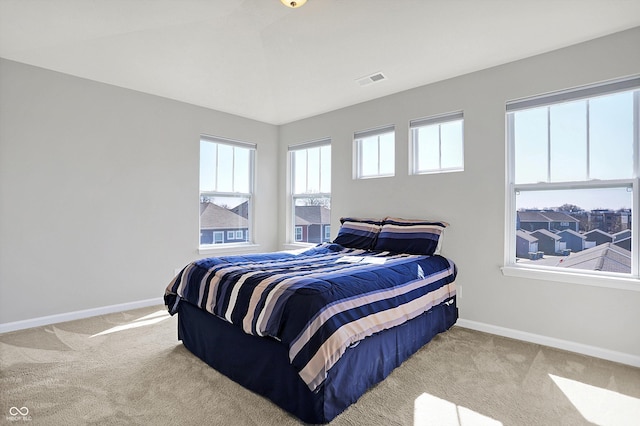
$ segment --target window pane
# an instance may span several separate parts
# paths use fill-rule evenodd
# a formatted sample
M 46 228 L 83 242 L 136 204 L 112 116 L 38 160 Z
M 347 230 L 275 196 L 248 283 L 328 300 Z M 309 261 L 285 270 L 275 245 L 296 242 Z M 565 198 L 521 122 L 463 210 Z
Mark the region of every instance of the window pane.
M 233 192 L 239 192 L 248 193 L 250 192 L 251 164 L 251 150 L 242 148 L 234 147 L 234 169 Z
M 629 188 L 621 188 L 523 191 L 516 196 L 517 219 L 516 226 L 516 257 L 519 263 L 531 262 L 533 264 L 563 268 L 631 274 L 631 223 L 633 194 Z
M 228 145 L 218 144 L 217 173 L 217 186 L 216 191 L 221 192 L 233 192 L 233 187 L 232 183 L 233 179 L 233 147 Z
M 292 151 L 293 158 L 293 162 L 292 166 L 293 172 L 293 193 L 298 194 L 306 192 L 306 188 L 307 184 L 306 181 L 307 169 L 306 165 L 307 161 L 307 150 Z
M 461 120 L 441 124 L 441 168 L 446 169 L 463 167 L 463 122 Z
M 330 198 L 324 197 L 296 197 L 294 200 L 294 235 L 297 242 L 317 243 L 330 242 L 330 233 L 327 233 L 326 229 L 330 224 L 330 216 L 331 212 L 330 205 Z
M 556 182 L 587 180 L 587 151 L 586 100 L 550 106 L 550 155 L 551 181 Z
M 320 148 L 321 156 L 321 172 L 320 170 L 321 175 L 320 192 L 327 193 L 331 192 L 331 145 L 325 145 Z
M 200 244 L 215 244 L 231 242 L 237 243 L 249 241 L 249 226 L 250 200 L 246 197 L 212 197 L 202 196 L 200 204 Z
M 548 148 L 547 135 L 547 107 L 515 112 L 513 113 L 514 133 L 515 165 L 515 183 L 534 183 L 547 181 Z
M 320 147 L 315 147 L 307 150 L 308 160 L 308 173 L 306 193 L 315 193 L 319 192 L 320 188 Z
M 361 176 L 366 177 L 371 176 L 375 176 L 379 174 L 378 155 L 378 137 L 376 136 L 365 138 L 360 140 L 360 152 L 361 172 Z
M 216 144 L 208 142 L 202 141 L 200 143 L 200 191 L 215 191 L 216 164 L 217 159 L 216 154 Z
M 439 136 L 438 125 L 431 125 L 413 129 L 414 141 L 417 141 L 417 171 L 427 171 L 439 169 Z
M 387 133 L 380 135 L 379 139 L 380 147 L 380 156 L 379 160 L 380 164 L 379 169 L 379 175 L 393 175 L 395 171 L 395 154 L 394 137 L 394 133 Z
M 632 177 L 633 171 L 633 92 L 627 92 L 593 99 L 589 100 L 590 124 L 590 178 L 595 179 L 623 179 Z

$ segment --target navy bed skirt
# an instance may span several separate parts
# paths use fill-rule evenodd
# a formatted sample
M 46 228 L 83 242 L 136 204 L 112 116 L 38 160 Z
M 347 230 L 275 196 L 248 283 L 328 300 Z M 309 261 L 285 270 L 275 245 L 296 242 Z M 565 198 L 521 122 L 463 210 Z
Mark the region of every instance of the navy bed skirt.
M 266 397 L 279 406 L 307 423 L 327 423 L 353 403 L 370 388 L 388 376 L 390 372 L 439 333 L 448 330 L 457 320 L 458 312 L 454 297 L 401 325 L 366 338 L 346 351 L 337 363 L 329 370 L 326 380 L 315 392 L 311 392 L 290 363 L 286 346 L 273 339 L 246 334 L 239 328 L 183 300 L 178 304 L 178 337 L 187 349 L 218 371 L 246 388 Z

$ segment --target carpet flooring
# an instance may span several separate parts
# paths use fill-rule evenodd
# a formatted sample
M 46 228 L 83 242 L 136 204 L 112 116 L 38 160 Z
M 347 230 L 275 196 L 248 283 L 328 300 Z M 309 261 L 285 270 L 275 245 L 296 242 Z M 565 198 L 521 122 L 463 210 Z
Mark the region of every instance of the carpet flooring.
M 60 425 L 301 425 L 299 421 L 267 400 L 243 388 L 209 367 L 185 349 L 177 339 L 177 321 L 159 306 L 13 332 L 0 335 L 0 424 Z M 454 326 L 451 330 L 435 338 L 333 421 L 330 425 L 463 425 L 640 425 L 640 369 L 590 357 L 496 336 Z

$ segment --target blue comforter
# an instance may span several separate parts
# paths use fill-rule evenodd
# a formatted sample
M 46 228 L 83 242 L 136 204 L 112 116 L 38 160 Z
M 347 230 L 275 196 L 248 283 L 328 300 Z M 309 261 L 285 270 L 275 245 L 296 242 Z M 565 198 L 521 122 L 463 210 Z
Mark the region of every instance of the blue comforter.
M 247 333 L 277 339 L 287 346 L 291 363 L 312 391 L 322 384 L 328 372 L 348 347 L 377 332 L 403 323 L 452 298 L 455 294 L 454 280 L 457 272 L 453 262 L 441 256 L 426 256 L 362 251 L 328 243 L 315 247 L 300 254 L 278 253 L 231 256 L 203 259 L 187 265 L 166 288 L 165 299 L 171 314 L 176 313 L 178 302 L 187 301 L 239 327 Z

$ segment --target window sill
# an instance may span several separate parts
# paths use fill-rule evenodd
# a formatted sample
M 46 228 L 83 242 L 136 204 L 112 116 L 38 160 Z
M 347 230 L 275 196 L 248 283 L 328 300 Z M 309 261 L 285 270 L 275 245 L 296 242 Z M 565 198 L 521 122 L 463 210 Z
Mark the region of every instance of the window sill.
M 225 244 L 203 245 L 198 247 L 198 254 L 213 254 L 217 255 L 221 254 L 228 255 L 234 254 L 255 253 L 259 252 L 260 245 L 251 243 L 229 243 Z
M 637 277 L 629 276 L 595 275 L 583 273 L 559 271 L 544 269 L 529 268 L 517 266 L 506 266 L 501 268 L 502 274 L 506 276 L 569 283 L 601 287 L 634 291 L 640 291 L 640 279 Z
M 299 251 L 301 252 L 307 250 L 316 246 L 318 244 L 308 243 L 299 242 L 296 242 L 292 243 L 287 243 L 283 244 L 283 250 L 286 251 Z

